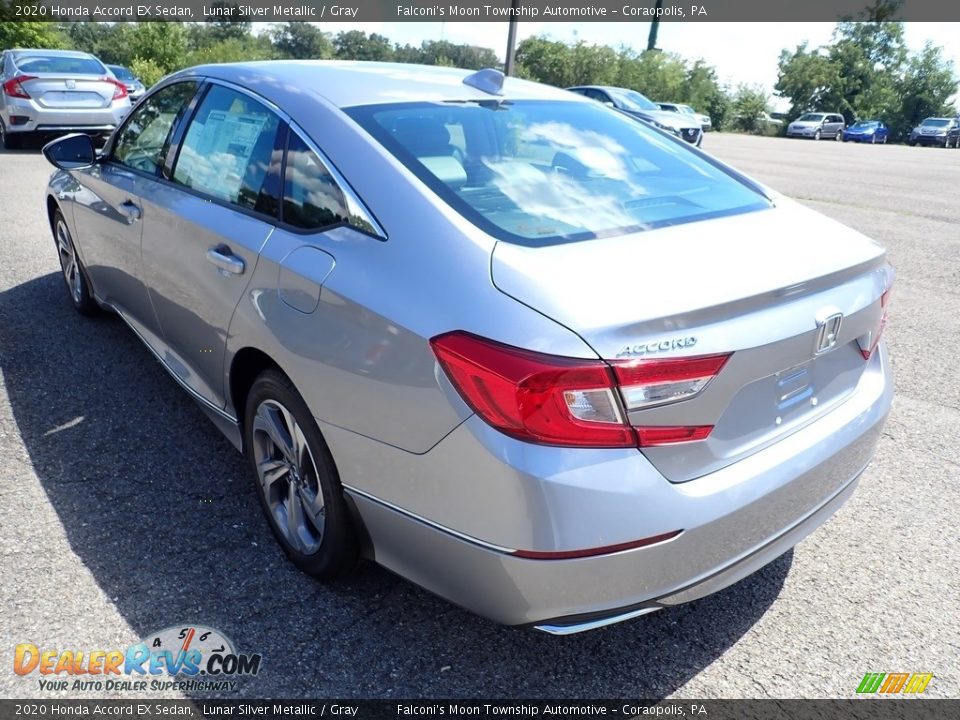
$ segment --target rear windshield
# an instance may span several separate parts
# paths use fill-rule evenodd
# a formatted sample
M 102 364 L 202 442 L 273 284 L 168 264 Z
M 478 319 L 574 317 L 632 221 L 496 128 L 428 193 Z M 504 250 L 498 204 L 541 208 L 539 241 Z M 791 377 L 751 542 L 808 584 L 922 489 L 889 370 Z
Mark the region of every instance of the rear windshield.
M 94 75 L 106 75 L 105 67 L 94 58 L 31 54 L 15 56 L 15 62 L 20 71 L 27 73 L 87 74 Z
M 765 197 L 692 150 L 641 122 L 593 103 L 554 101 L 485 102 L 481 103 L 411 103 L 356 107 L 345 110 L 399 160 L 458 212 L 493 236 L 503 240 L 534 245 L 630 233 L 661 226 L 762 209 L 771 206 Z
M 117 79 L 125 81 L 134 81 L 135 78 L 130 70 L 121 66 L 108 66 L 111 71 Z

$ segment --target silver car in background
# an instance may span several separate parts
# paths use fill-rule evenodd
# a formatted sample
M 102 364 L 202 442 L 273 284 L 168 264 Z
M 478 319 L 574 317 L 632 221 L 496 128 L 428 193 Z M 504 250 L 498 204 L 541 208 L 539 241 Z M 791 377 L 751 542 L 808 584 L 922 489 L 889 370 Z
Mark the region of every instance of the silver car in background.
M 81 313 L 117 312 L 248 460 L 261 507 L 278 542 L 297 566 L 320 579 L 342 576 L 364 555 L 445 598 L 501 623 L 566 635 L 700 598 L 754 573 L 822 524 L 850 497 L 872 456 L 894 392 L 882 334 L 893 273 L 877 243 L 762 186 L 675 138 L 575 94 L 485 71 L 372 63 L 278 61 L 199 67 L 173 74 L 149 92 L 97 156 L 87 136 L 64 137 L 44 149 L 56 166 L 44 200 L 70 299 Z
M 806 113 L 788 125 L 786 132 L 787 137 L 794 137 L 809 138 L 815 140 L 826 139 L 841 140 L 845 126 L 845 121 L 842 115 L 833 113 Z
M 666 111 L 679 113 L 695 119 L 700 123 L 704 132 L 712 130 L 712 121 L 709 115 L 697 112 L 690 106 L 685 104 L 671 103 L 665 103 L 661 102 L 657 103 L 662 110 Z
M 114 77 L 98 59 L 86 53 L 72 51 L 29 49 L 5 50 L 0 58 L 0 133 L 5 148 L 12 149 L 33 134 L 80 132 L 101 135 L 109 134 L 129 112 L 130 102 L 126 87 Z
M 694 145 L 700 146 L 703 139 L 703 127 L 698 119 L 675 112 L 666 111 L 642 94 L 632 89 L 608 86 L 578 86 L 568 88 L 569 91 L 582 95 L 616 109 L 621 112 L 649 123 Z

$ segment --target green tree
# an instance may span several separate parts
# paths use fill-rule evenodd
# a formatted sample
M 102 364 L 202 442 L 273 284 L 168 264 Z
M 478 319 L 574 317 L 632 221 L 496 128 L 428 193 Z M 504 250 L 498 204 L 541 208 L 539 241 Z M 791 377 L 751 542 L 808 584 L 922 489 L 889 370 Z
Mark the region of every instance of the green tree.
M 142 22 L 137 24 L 131 36 L 131 56 L 150 61 L 166 72 L 183 67 L 186 57 L 186 35 L 182 23 L 174 22 Z
M 358 30 L 337 33 L 333 41 L 335 56 L 339 59 L 352 60 L 385 61 L 391 60 L 393 55 L 393 46 L 387 37 L 375 33 L 367 34 Z
M 211 7 L 217 10 L 229 10 L 230 14 L 213 18 L 206 21 L 208 32 L 213 44 L 227 40 L 243 40 L 249 36 L 252 26 L 249 15 L 242 13 L 238 4 L 218 0 L 217 2 L 212 3 Z
M 298 22 L 288 22 L 273 27 L 269 33 L 277 53 L 281 57 L 286 57 L 296 59 L 325 59 L 333 57 L 333 46 L 327 35 L 310 23 Z
M 133 59 L 129 64 L 130 69 L 136 77 L 138 77 L 145 86 L 149 88 L 169 73 L 167 69 L 161 67 L 152 60 L 137 57 Z
M 560 87 L 567 87 L 574 84 L 571 68 L 569 47 L 562 42 L 554 41 L 541 37 L 530 37 L 519 43 L 516 50 L 516 62 L 519 76 Z
M 268 37 L 245 36 L 225 39 L 190 52 L 182 63 L 173 69 L 195 65 L 216 63 L 254 61 L 274 59 L 276 55 L 276 50 Z
M 737 89 L 730 103 L 730 127 L 743 132 L 756 133 L 763 131 L 764 125 L 761 118 L 763 114 L 769 111 L 767 94 L 765 90 L 758 86 L 752 86 L 741 84 Z
M 944 59 L 942 49 L 933 45 L 928 42 L 920 53 L 911 58 L 900 83 L 901 111 L 891 123 L 895 133 L 904 134 L 928 116 L 953 116 L 957 114 L 957 107 L 948 103 L 948 99 L 957 92 L 957 80 L 952 63 Z
M 723 129 L 726 122 L 730 102 L 727 94 L 720 85 L 714 68 L 710 66 L 703 60 L 699 58 L 688 71 L 684 85 L 684 94 L 681 99 L 698 111 L 710 116 L 714 129 Z
M 72 48 L 93 54 L 106 63 L 111 64 L 129 65 L 134 56 L 131 42 L 135 26 L 127 22 L 108 23 L 96 22 L 73 22 L 62 24 L 62 30 Z
M 451 43 L 447 41 L 424 41 L 418 52 L 418 58 L 414 61 L 422 64 L 439 65 L 444 65 L 468 69 L 480 69 L 486 67 L 498 67 L 500 63 L 495 53 L 487 48 Z M 397 60 L 397 53 L 406 49 L 394 48 L 393 59 Z
M 17 48 L 61 48 L 67 46 L 68 42 L 53 23 L 33 22 L 24 22 L 17 16 L 12 2 L 0 1 L 0 49 Z M 36 4 L 21 3 L 35 8 Z
M 957 111 L 946 102 L 957 90 L 957 81 L 952 64 L 944 58 L 941 48 L 928 44 L 918 53 L 910 54 L 904 42 L 904 25 L 895 19 L 900 5 L 899 0 L 878 0 L 860 14 L 860 22 L 845 19 L 836 25 L 830 45 L 811 51 L 804 44 L 792 52 L 785 50 L 781 53 L 777 92 L 791 101 L 790 119 L 808 111 L 841 111 L 849 122 L 860 119 L 879 119 L 889 124 L 894 138 L 901 138 L 916 124 L 929 115 L 950 115 Z
M 807 49 L 807 43 L 802 43 L 793 53 L 787 50 L 781 51 L 779 74 L 775 89 L 779 94 L 790 99 L 792 104 L 789 115 L 791 119 L 811 110 L 831 110 L 840 103 L 842 97 L 840 69 L 829 57 L 815 50 L 811 51 Z

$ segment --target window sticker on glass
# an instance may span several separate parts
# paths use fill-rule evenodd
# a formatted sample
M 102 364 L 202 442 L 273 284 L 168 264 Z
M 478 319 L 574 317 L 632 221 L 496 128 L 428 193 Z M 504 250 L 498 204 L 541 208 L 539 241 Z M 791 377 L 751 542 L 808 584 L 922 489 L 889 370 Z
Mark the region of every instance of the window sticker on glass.
M 207 117 L 195 147 L 185 146 L 181 164 L 192 179 L 193 186 L 229 201 L 235 201 L 238 197 L 244 174 L 267 120 L 265 116 L 251 115 L 232 115 L 225 111 L 212 111 Z
M 269 168 L 279 126 L 278 118 L 259 103 L 228 89 L 217 87 L 208 93 L 186 135 L 174 173 L 175 181 L 218 198 L 248 209 L 255 209 Z

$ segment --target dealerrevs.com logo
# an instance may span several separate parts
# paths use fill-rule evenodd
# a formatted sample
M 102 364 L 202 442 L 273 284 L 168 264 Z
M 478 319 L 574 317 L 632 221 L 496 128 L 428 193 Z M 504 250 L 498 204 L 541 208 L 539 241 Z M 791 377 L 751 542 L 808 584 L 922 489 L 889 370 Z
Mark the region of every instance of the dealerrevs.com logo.
M 20 643 L 15 647 L 13 667 L 15 674 L 24 677 L 37 677 L 40 690 L 109 691 L 179 690 L 184 691 L 234 691 L 241 676 L 256 676 L 261 671 L 261 654 L 238 653 L 229 639 L 216 629 L 200 626 L 175 626 L 148 635 L 140 642 L 121 650 L 44 648 L 32 643 Z

